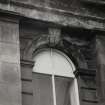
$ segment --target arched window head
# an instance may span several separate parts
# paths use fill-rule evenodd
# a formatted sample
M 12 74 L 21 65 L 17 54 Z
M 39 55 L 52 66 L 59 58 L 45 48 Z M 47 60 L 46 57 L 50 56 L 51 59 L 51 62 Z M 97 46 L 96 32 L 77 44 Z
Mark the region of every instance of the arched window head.
M 71 60 L 63 53 L 57 50 L 51 49 L 50 50 L 46 50 L 42 51 L 36 55 L 34 59 L 35 63 L 35 65 L 33 71 L 36 72 L 40 73 L 51 74 L 61 76 L 70 77 L 74 77 L 74 76 L 73 72 L 75 71 L 75 67 Z

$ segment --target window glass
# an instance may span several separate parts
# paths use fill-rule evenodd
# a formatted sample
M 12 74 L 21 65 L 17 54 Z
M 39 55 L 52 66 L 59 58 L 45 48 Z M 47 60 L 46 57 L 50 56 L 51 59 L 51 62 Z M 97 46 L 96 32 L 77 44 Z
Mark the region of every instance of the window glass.
M 59 75 L 60 76 L 71 77 L 75 78 L 74 77 L 73 71 L 75 70 L 75 67 L 71 60 L 66 57 L 66 55 L 62 54 L 61 54 L 58 52 L 52 51 L 52 50 L 50 51 L 44 51 L 38 54 L 37 55 L 34 59 L 35 63 L 35 65 L 33 69 L 34 72 L 49 74 Z
M 37 73 L 33 73 L 33 85 L 34 99 L 33 99 L 34 101 L 34 105 L 53 105 L 53 98 L 52 87 L 51 76 L 47 75 L 45 75 Z
M 56 97 L 56 101 L 57 105 L 71 105 L 70 102 L 70 90 L 69 92 L 70 88 L 71 78 L 57 77 L 55 77 L 55 83 Z

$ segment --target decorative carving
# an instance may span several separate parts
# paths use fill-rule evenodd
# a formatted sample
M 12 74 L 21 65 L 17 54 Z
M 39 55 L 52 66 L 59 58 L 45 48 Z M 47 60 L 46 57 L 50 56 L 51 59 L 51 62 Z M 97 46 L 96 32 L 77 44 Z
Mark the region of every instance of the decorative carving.
M 55 28 L 49 28 L 49 41 L 50 45 L 54 46 L 55 45 L 59 43 L 60 39 L 61 32 L 60 31 L 62 30 Z
M 36 37 L 32 40 L 30 40 L 28 41 L 26 46 L 25 47 L 24 52 L 22 56 L 22 59 L 31 60 L 32 60 L 35 52 L 41 49 L 46 48 L 52 48 L 57 49 L 63 52 L 69 56 L 78 68 L 87 68 L 87 64 L 85 59 L 81 51 L 81 48 L 87 45 L 88 43 L 84 41 L 80 40 L 76 38 L 72 38 L 68 35 L 69 36 L 61 36 L 60 30 L 52 28 L 49 29 L 49 34 L 40 35 Z

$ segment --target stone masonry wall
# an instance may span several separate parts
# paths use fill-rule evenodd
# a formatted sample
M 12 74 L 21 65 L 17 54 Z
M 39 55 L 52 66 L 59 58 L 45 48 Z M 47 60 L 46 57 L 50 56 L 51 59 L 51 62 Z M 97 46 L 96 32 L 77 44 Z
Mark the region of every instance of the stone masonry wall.
M 0 105 L 21 105 L 21 89 L 20 72 L 20 58 L 19 41 L 19 28 L 18 23 L 14 22 L 13 23 L 11 19 L 8 20 L 7 18 L 6 21 L 3 17 L 3 21 L 0 17 Z

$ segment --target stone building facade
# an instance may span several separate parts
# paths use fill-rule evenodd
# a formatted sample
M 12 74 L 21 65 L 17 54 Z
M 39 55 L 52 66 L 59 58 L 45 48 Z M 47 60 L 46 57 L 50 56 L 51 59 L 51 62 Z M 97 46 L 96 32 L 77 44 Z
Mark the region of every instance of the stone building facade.
M 32 77 L 33 71 L 32 71 L 35 64 L 33 59 L 34 53 L 42 49 L 48 48 L 49 49 L 54 49 L 58 50 L 62 52 L 69 57 L 74 64 L 77 69 L 73 72 L 77 80 L 78 85 L 79 103 L 81 105 L 105 105 L 105 69 L 104 71 L 105 63 L 105 34 L 105 11 L 104 13 L 105 7 L 105 0 L 0 0 L 0 105 L 32 105 L 34 100 L 33 85 L 33 75 Z

